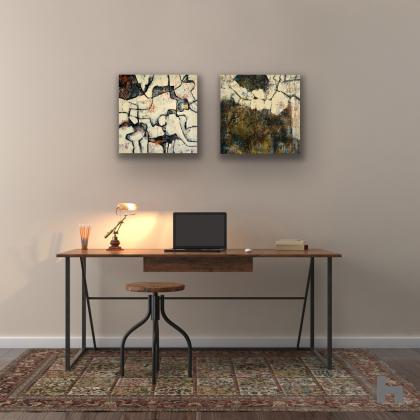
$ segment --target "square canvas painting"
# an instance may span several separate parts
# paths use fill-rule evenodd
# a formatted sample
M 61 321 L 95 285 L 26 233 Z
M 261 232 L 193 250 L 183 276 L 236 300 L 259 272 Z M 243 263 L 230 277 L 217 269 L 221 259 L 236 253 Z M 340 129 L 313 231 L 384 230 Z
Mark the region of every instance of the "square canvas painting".
M 162 75 L 132 74 L 119 76 L 119 153 L 126 154 L 188 154 L 197 153 L 197 75 L 185 74 L 168 74 Z
M 299 153 L 301 145 L 300 128 L 300 75 L 294 74 L 268 75 L 232 75 L 221 75 L 220 85 L 221 115 L 221 153 L 238 155 L 253 154 L 287 155 Z

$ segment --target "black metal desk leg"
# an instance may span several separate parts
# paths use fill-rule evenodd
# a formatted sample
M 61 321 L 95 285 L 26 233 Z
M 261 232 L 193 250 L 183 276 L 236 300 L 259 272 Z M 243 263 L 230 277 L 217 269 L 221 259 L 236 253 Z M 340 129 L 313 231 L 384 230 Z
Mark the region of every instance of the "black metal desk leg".
M 303 324 L 305 316 L 306 307 L 307 303 L 308 293 L 311 282 L 312 268 L 313 260 L 311 257 L 310 263 L 305 291 L 303 302 L 301 317 L 300 322 L 298 336 L 297 345 L 297 349 L 299 349 L 301 340 Z
M 95 333 L 94 329 L 93 320 L 90 302 L 90 298 L 87 285 L 86 264 L 86 258 L 82 257 L 80 259 L 81 264 L 82 276 L 82 288 L 83 286 L 82 296 L 83 298 L 83 292 L 85 296 L 85 299 L 88 311 L 90 325 L 93 343 L 93 346 L 95 350 L 97 349 Z M 85 312 L 83 324 L 85 325 L 86 323 L 86 312 Z M 86 338 L 86 326 L 85 328 L 85 340 Z M 83 317 L 83 308 L 82 310 L 82 319 Z
M 66 371 L 70 370 L 71 366 L 70 353 L 70 257 L 66 257 L 65 260 L 65 369 Z
M 81 302 L 82 307 L 81 314 L 81 320 L 82 324 L 81 333 L 82 334 L 81 341 L 81 347 L 83 351 L 86 349 L 86 306 L 87 302 L 86 295 L 86 289 L 84 286 L 84 280 L 82 275 L 82 282 L 81 287 L 82 291 Z
M 310 346 L 313 351 L 315 347 L 315 280 L 314 273 L 315 259 L 313 256 L 311 259 L 311 264 L 310 268 L 311 272 L 310 276 L 311 280 L 310 289 Z
M 328 327 L 327 346 L 327 368 L 332 369 L 333 362 L 332 359 L 332 258 L 328 256 L 327 263 L 327 294 L 328 306 L 327 315 L 328 321 L 327 319 L 328 324 L 327 329 Z

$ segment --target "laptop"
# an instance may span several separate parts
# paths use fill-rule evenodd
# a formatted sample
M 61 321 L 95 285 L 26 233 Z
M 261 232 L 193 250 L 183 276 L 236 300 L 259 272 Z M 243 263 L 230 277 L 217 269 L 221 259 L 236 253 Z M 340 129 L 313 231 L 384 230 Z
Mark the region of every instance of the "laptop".
M 173 249 L 165 249 L 165 252 L 204 252 L 218 252 L 226 250 L 227 244 L 227 214 L 224 212 L 175 212 L 173 215 Z

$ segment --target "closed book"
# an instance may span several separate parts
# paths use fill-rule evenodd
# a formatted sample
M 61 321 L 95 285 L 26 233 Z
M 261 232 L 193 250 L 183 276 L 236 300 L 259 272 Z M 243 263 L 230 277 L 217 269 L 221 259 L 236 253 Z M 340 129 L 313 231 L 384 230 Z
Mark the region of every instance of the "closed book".
M 278 250 L 287 251 L 296 251 L 303 250 L 301 251 L 308 249 L 308 245 L 306 244 L 296 244 L 294 245 L 276 245 L 276 249 Z
M 275 241 L 275 245 L 278 246 L 283 246 L 294 245 L 292 246 L 299 245 L 303 245 L 305 244 L 304 240 L 292 239 L 283 239 Z

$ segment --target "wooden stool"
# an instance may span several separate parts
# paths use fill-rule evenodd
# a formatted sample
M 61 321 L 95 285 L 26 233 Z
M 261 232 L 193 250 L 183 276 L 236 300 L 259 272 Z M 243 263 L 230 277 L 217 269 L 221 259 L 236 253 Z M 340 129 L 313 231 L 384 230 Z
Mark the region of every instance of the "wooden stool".
M 164 320 L 184 337 L 187 343 L 188 349 L 188 375 L 192 378 L 192 348 L 191 341 L 187 333 L 166 316 L 164 305 L 165 299 L 163 294 L 159 296 L 159 293 L 181 291 L 185 289 L 185 285 L 180 283 L 164 282 L 138 282 L 126 284 L 126 289 L 131 292 L 144 292 L 149 293 L 148 300 L 148 310 L 146 316 L 139 322 L 127 331 L 122 340 L 120 354 L 120 374 L 124 377 L 125 351 L 125 343 L 130 334 L 140 327 L 151 317 L 153 324 L 152 355 L 152 383 L 156 384 L 156 375 L 160 368 L 159 345 L 159 320 L 161 315 Z

